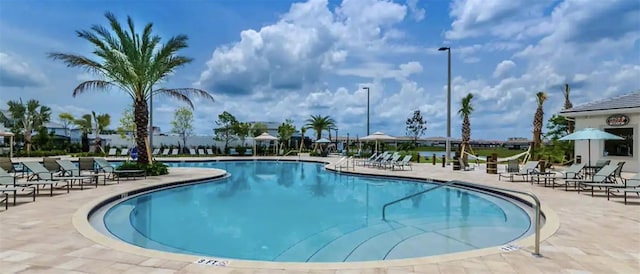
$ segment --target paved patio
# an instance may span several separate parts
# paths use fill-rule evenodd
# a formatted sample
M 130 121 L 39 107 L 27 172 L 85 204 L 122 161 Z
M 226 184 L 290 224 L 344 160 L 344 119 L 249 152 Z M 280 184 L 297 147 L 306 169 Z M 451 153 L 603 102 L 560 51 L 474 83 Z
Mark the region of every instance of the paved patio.
M 34 203 L 27 197 L 18 197 L 18 206 L 10 206 L 8 211 L 0 210 L 0 272 L 5 273 L 246 273 L 637 273 L 640 269 L 640 198 L 631 199 L 631 204 L 624 206 L 620 197 L 609 201 L 602 197 L 590 197 L 588 193 L 581 194 L 529 184 L 498 181 L 497 176 L 487 174 L 481 169 L 473 171 L 451 171 L 451 167 L 444 168 L 427 164 L 416 164 L 412 171 L 390 171 L 359 167 L 350 172 L 396 175 L 445 180 L 460 180 L 533 192 L 538 196 L 544 205 L 556 213 L 560 223 L 557 231 L 542 242 L 541 251 L 544 257 L 538 258 L 531 255 L 532 246 L 525 246 L 520 250 L 466 258 L 454 256 L 445 256 L 428 263 L 408 260 L 403 264 L 387 267 L 378 267 L 375 263 L 351 267 L 347 264 L 328 264 L 325 268 L 315 266 L 308 269 L 288 268 L 288 264 L 282 264 L 282 268 L 261 267 L 259 262 L 252 268 L 234 266 L 233 261 L 228 267 L 204 266 L 188 261 L 131 253 L 100 244 L 83 236 L 75 227 L 72 220 L 78 209 L 101 197 L 147 185 L 160 184 L 177 180 L 207 178 L 220 174 L 207 169 L 173 168 L 170 175 L 144 180 L 123 181 L 119 184 L 100 185 L 97 189 L 73 190 L 68 194 L 64 191 L 57 191 L 52 198 L 48 196 L 48 191 L 42 192 Z M 319 158 L 332 161 L 337 158 Z

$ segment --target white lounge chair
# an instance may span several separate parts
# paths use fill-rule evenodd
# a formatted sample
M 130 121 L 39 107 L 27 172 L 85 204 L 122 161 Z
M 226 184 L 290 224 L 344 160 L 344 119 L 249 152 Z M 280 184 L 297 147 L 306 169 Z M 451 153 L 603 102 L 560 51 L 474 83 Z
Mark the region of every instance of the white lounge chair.
M 402 159 L 402 160 L 394 164 L 394 168 L 397 167 L 398 167 L 404 170 L 404 168 L 405 166 L 409 167 L 410 170 L 412 170 L 411 159 L 412 159 L 412 155 L 405 155 Z
M 177 148 L 173 148 L 175 149 L 172 149 L 171 154 L 173 156 L 177 156 L 179 154 L 179 150 Z
M 607 191 L 607 199 L 609 200 L 611 195 L 612 196 L 623 196 L 624 198 L 624 203 L 626 206 L 627 202 L 627 194 L 630 193 L 635 193 L 640 196 L 640 173 L 637 173 L 636 175 L 631 178 L 625 180 L 625 187 L 623 188 L 617 188 L 609 189 L 609 191 Z
M 196 156 L 196 150 L 193 148 L 189 148 L 189 154 L 192 156 Z
M 108 152 L 108 156 L 110 156 L 115 157 L 117 152 L 117 149 L 115 148 L 110 148 Z
M 214 153 L 212 149 L 206 149 L 207 154 L 210 155 L 214 155 Z
M 205 155 L 204 149 L 198 149 L 198 155 L 203 156 Z

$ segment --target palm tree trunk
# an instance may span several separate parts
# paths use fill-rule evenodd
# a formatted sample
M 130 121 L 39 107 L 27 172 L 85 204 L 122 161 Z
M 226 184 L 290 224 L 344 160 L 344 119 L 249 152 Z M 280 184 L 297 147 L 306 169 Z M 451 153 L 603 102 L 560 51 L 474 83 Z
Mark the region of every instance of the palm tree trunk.
M 148 164 L 150 158 L 148 154 L 147 148 L 148 126 L 148 112 L 147 101 L 143 99 L 142 100 L 136 99 L 134 105 L 134 116 L 136 127 L 136 143 L 138 151 L 138 155 L 137 162 L 141 164 Z

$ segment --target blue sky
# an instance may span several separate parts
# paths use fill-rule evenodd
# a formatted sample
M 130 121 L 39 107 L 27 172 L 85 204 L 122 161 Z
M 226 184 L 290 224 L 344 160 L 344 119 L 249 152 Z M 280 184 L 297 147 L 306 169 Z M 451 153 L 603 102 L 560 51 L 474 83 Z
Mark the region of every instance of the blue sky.
M 34 1 L 0 1 L 0 109 L 10 100 L 35 98 L 54 109 L 54 121 L 62 110 L 79 116 L 92 111 L 111 114 L 113 128 L 130 99 L 121 91 L 87 94 L 72 98 L 72 91 L 81 81 L 96 78 L 82 71 L 70 68 L 46 58 L 46 52 L 58 51 L 90 55 L 92 49 L 87 42 L 76 37 L 75 31 L 106 22 L 103 14 L 108 10 L 124 21 L 129 14 L 139 27 L 153 21 L 155 32 L 165 38 L 179 34 L 187 34 L 190 47 L 180 53 L 195 59 L 162 84 L 167 87 L 197 87 L 210 91 L 216 99 L 215 103 L 195 101 L 196 134 L 210 134 L 218 114 L 226 110 L 242 121 L 283 121 L 289 117 L 299 126 L 312 114 L 329 115 L 336 120 L 340 135 L 363 136 L 366 131 L 366 86 L 371 87 L 371 130 L 399 136 L 405 134 L 405 120 L 418 108 L 427 120 L 427 136 L 446 136 L 446 53 L 436 51 L 442 45 L 452 47 L 452 137 L 459 137 L 461 120 L 456 114 L 463 96 L 473 92 L 472 139 L 505 139 L 509 137 L 531 137 L 536 92 L 545 91 L 550 95 L 545 107 L 545 120 L 562 108 L 563 98 L 560 86 L 569 82 L 574 105 L 640 90 L 640 2 L 636 0 L 591 1 L 587 0 L 493 0 L 406 0 L 283 1 L 277 0 L 235 1 L 231 0 L 215 1 L 194 0 L 182 1 Z M 154 124 L 168 133 L 175 108 L 185 105 L 168 98 L 157 98 L 154 102 Z

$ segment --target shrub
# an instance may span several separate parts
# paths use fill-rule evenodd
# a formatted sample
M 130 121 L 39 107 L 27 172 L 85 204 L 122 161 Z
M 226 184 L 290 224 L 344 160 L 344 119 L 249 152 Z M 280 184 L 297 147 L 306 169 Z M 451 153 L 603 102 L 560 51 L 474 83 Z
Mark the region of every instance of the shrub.
M 136 162 L 124 162 L 116 169 L 121 170 L 145 170 L 148 177 L 149 176 L 155 176 L 164 175 L 168 174 L 168 166 L 161 162 L 156 161 L 151 164 L 139 164 Z
M 27 155 L 27 151 L 26 150 L 23 150 L 15 152 L 15 156 L 18 157 L 45 157 L 62 155 L 66 155 L 67 153 L 66 151 L 62 150 L 52 150 L 48 151 L 40 150 L 31 151 L 30 155 Z
M 105 153 L 99 152 L 83 152 L 79 153 L 74 153 L 70 155 L 73 157 L 105 157 L 106 155 Z

